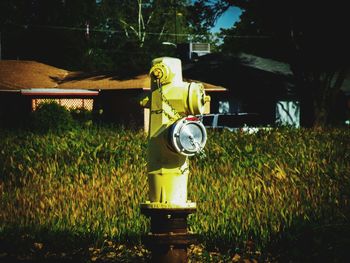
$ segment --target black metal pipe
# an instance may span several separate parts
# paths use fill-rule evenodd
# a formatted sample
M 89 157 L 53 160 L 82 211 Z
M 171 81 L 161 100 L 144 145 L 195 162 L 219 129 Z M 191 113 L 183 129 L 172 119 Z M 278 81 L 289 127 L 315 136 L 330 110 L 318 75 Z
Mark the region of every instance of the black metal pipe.
M 149 234 L 143 237 L 143 242 L 147 248 L 151 251 L 151 262 L 163 263 L 168 262 L 187 262 L 187 246 L 196 242 L 196 237 L 193 233 L 189 233 L 187 227 L 187 219 L 188 215 L 195 212 L 196 208 L 141 208 L 141 213 L 151 218 L 151 229 Z

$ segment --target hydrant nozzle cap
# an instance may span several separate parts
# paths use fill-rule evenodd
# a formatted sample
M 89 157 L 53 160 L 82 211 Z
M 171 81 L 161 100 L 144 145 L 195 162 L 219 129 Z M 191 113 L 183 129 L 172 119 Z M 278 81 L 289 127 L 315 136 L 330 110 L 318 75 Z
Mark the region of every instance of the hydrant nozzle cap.
M 202 114 L 204 111 L 205 102 L 208 100 L 207 96 L 208 97 L 210 101 L 210 97 L 208 96 L 205 95 L 204 86 L 200 83 L 193 83 L 193 82 L 189 84 L 188 91 L 188 106 L 191 114 L 193 115 Z
M 206 144 L 207 136 L 205 127 L 199 119 L 194 116 L 186 117 L 179 120 L 172 125 L 169 132 L 170 132 L 169 136 L 170 140 L 170 145 L 173 150 L 181 155 L 188 156 L 192 156 L 201 152 L 205 145 Z
M 159 79 L 163 76 L 163 72 L 158 68 L 154 69 L 152 73 L 155 78 Z
M 159 80 L 163 84 L 168 83 L 170 80 L 170 71 L 168 67 L 164 63 L 160 62 L 158 63 L 157 63 L 151 68 L 150 73 L 149 73 L 152 78 Z

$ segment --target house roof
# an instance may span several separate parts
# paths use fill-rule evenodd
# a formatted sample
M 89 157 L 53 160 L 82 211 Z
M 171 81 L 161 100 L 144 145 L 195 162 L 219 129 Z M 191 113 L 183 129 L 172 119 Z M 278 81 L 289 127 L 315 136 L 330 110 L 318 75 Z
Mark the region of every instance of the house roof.
M 150 80 L 148 75 L 144 74 L 132 76 L 119 76 L 112 72 L 100 73 L 73 72 L 58 68 L 34 61 L 1 60 L 0 63 L 0 90 L 14 91 L 19 90 L 45 88 L 74 89 L 110 90 L 131 89 L 150 89 Z M 210 84 L 195 80 L 185 79 L 185 81 L 202 82 L 206 91 L 225 91 L 226 89 L 220 86 Z
M 247 68 L 256 70 L 260 72 L 264 72 L 277 77 L 281 77 L 285 81 L 287 86 L 293 86 L 293 73 L 288 63 L 267 58 L 265 58 L 245 53 L 241 53 L 233 55 L 226 55 L 222 53 L 212 53 L 198 58 L 197 62 L 185 65 L 184 67 L 184 75 L 196 78 L 199 76 L 203 76 L 203 80 L 217 85 L 221 85 L 229 88 L 238 86 L 236 79 L 241 77 L 240 74 L 239 68 Z M 350 69 L 343 83 L 341 89 L 348 94 L 350 94 Z
M 0 90 L 17 90 L 29 88 L 57 88 L 58 84 L 58 80 L 64 79 L 68 72 L 68 71 L 33 61 L 2 60 L 0 60 Z
M 210 83 L 218 83 L 220 84 L 225 82 L 225 79 L 231 79 L 237 77 L 237 74 L 239 74 L 238 69 L 244 67 L 258 70 L 264 72 L 271 73 L 277 76 L 277 75 L 289 77 L 293 75 L 289 64 L 271 59 L 260 57 L 253 55 L 244 53 L 240 53 L 233 55 L 226 55 L 222 53 L 212 53 L 207 55 L 199 57 L 195 63 L 191 63 L 184 66 L 184 75 L 195 76 L 199 75 L 204 73 L 206 79 L 210 79 L 214 80 Z
M 287 76 L 291 76 L 293 74 L 289 64 L 279 61 L 271 59 L 261 57 L 250 54 L 243 53 L 239 53 L 238 57 L 243 65 L 247 66 L 261 70 L 268 72 L 279 74 Z

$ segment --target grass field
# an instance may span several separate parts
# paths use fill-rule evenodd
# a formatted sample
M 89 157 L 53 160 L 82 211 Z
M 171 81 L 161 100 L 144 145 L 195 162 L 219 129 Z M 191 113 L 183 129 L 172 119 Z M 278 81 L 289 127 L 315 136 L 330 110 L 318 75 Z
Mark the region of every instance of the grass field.
M 209 132 L 205 159 L 190 158 L 189 199 L 197 202 L 198 212 L 189 218 L 190 229 L 199 235 L 199 244 L 190 248 L 190 259 L 194 262 L 209 261 L 238 262 L 244 258 L 254 258 L 260 261 L 282 262 L 287 258 L 303 262 L 315 259 L 330 259 L 340 263 L 346 256 L 345 249 L 350 246 L 350 210 L 349 206 L 350 186 L 350 131 L 341 129 L 319 130 L 279 129 L 252 134 L 221 132 Z M 139 204 L 147 199 L 146 152 L 147 140 L 143 132 L 127 130 L 122 128 L 92 128 L 78 128 L 62 133 L 37 134 L 30 132 L 0 131 L 0 261 L 7 259 L 28 259 L 111 261 L 142 261 L 147 259 L 148 253 L 140 243 L 140 237 L 149 230 L 149 220 L 140 214 Z

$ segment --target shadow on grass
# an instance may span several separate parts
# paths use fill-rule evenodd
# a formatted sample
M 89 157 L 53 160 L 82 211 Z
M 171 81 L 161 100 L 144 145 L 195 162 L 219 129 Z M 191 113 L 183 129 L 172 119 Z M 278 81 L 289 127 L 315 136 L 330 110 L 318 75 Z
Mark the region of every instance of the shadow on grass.
M 293 231 L 293 233 L 285 233 L 271 242 L 267 248 L 267 250 L 273 257 L 275 262 L 349 262 L 350 234 L 350 224 L 341 224 L 327 225 L 318 227 L 304 226 L 297 231 Z
M 30 229 L 20 229 L 12 228 L 0 231 L 0 262 L 145 262 L 148 257 L 148 252 L 141 245 L 139 236 L 133 234 L 121 238 L 121 242 L 101 236 L 92 234 L 75 234 L 68 231 L 53 231 L 46 229 L 42 229 L 33 233 L 34 231 Z
M 203 236 L 198 236 L 198 244 L 189 248 L 189 258 L 195 260 L 194 262 L 215 262 L 215 257 L 223 262 L 246 262 L 247 258 L 251 262 L 348 262 L 348 251 L 350 247 L 350 224 L 338 224 L 319 227 L 304 226 L 284 233 L 277 237 L 274 237 L 272 242 L 262 249 L 256 247 L 253 240 L 248 240 L 242 245 L 237 245 L 229 242 L 223 238 L 217 237 L 210 240 Z M 24 229 L 12 228 L 0 232 L 0 262 L 145 262 L 149 260 L 150 254 L 141 243 L 139 234 L 135 233 L 127 237 L 123 237 L 118 240 L 109 239 L 100 235 L 88 234 L 74 234 L 68 231 L 51 231 L 47 229 L 42 229 L 34 234 L 32 229 Z
M 204 244 L 205 252 L 215 251 L 230 259 L 230 262 L 294 262 L 302 263 L 307 262 L 327 262 L 331 263 L 350 262 L 349 256 L 350 248 L 350 222 L 343 221 L 342 223 L 338 223 L 323 225 L 313 224 L 309 222 L 303 222 L 284 231 L 278 235 L 271 237 L 271 240 L 267 244 L 259 243 L 259 237 L 252 237 L 243 242 L 230 242 L 226 239 L 218 236 L 199 237 L 199 243 Z M 239 258 L 239 261 L 234 261 L 233 258 Z

